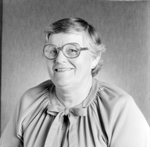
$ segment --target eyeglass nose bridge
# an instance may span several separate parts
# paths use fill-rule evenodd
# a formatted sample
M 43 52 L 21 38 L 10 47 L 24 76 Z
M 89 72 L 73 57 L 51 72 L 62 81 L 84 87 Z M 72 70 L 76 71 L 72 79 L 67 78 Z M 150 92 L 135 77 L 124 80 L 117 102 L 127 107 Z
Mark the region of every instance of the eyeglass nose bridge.
M 63 51 L 64 47 L 64 46 L 60 47 L 56 47 L 58 53 L 57 54 L 56 58 L 55 59 L 58 57 L 60 50 L 62 52 L 64 56 L 68 58 Z

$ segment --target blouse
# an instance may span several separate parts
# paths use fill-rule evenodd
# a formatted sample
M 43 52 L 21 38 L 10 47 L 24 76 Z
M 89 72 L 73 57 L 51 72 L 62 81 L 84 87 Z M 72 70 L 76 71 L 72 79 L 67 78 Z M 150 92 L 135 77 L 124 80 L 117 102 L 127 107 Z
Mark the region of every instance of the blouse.
M 135 103 L 132 97 L 125 92 L 121 89 L 115 86 L 93 79 L 92 87 L 88 95 L 84 100 L 84 101 L 75 107 L 71 108 L 66 108 L 60 103 L 55 94 L 55 86 L 51 80 L 46 81 L 37 86 L 30 89 L 25 92 L 18 103 L 13 115 L 5 129 L 2 135 L 0 143 L 0 147 L 150 147 L 150 129 L 143 115 Z

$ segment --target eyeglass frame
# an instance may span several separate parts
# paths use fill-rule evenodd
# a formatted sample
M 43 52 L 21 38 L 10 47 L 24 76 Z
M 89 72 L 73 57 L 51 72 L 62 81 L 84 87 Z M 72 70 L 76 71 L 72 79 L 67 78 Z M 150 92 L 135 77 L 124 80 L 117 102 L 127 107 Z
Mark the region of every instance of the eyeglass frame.
M 45 57 L 49 60 L 55 60 L 58 56 L 60 51 L 62 51 L 63 55 L 68 58 L 71 59 L 73 59 L 79 57 L 79 56 L 81 52 L 81 51 L 88 50 L 88 48 L 86 47 L 81 48 L 83 47 L 79 47 L 81 46 L 77 43 L 71 42 L 73 43 L 69 43 L 65 44 L 61 47 L 57 47 L 56 45 L 52 44 L 48 44 L 44 45 L 43 49 L 43 53 Z M 69 44 L 72 45 L 77 45 L 79 48 L 79 54 L 75 57 L 70 57 L 66 56 L 64 52 L 63 51 L 64 46 L 69 45 Z M 52 59 L 51 59 L 46 56 L 44 51 L 46 46 L 49 46 L 47 45 L 51 45 L 56 47 L 57 51 L 59 51 L 56 57 Z

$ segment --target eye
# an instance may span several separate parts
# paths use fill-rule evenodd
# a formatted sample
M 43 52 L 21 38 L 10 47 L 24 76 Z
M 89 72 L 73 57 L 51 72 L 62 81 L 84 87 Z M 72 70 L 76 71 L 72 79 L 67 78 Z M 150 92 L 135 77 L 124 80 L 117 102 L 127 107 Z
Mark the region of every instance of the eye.
M 66 52 L 71 53 L 75 53 L 79 51 L 77 49 L 76 46 L 70 45 L 66 45 L 65 48 Z
M 73 48 L 67 48 L 67 50 L 65 51 L 67 55 L 72 56 L 76 56 L 78 54 L 78 50 Z
M 64 50 L 63 50 L 66 55 L 66 56 L 70 57 L 74 57 L 78 56 L 79 52 L 79 50 L 75 45 L 71 44 L 66 44 L 68 45 L 64 46 Z
M 73 52 L 71 53 L 75 52 L 76 54 L 77 50 L 76 49 L 70 48 L 69 50 L 68 48 L 68 52 Z
M 55 49 L 52 50 L 51 49 L 49 53 L 52 55 L 53 55 L 57 54 L 57 50 Z

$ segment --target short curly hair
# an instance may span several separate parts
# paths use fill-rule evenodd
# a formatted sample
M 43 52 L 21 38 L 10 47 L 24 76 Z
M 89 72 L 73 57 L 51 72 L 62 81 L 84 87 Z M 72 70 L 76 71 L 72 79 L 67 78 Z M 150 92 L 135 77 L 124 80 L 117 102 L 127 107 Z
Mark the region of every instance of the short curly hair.
M 105 46 L 102 44 L 101 39 L 99 34 L 92 25 L 80 18 L 72 17 L 70 18 L 68 18 L 62 19 L 53 23 L 49 26 L 47 28 L 45 32 L 46 34 L 46 39 L 48 42 L 50 35 L 54 34 L 63 33 L 68 33 L 81 32 L 83 33 L 85 37 L 85 41 L 87 44 L 89 50 L 92 55 L 92 56 L 96 58 L 96 57 L 101 56 L 101 55 L 105 50 Z M 101 61 L 101 57 L 97 65 L 91 71 L 91 73 L 93 77 L 97 75 L 97 74 L 101 68 L 103 64 L 102 59 Z

